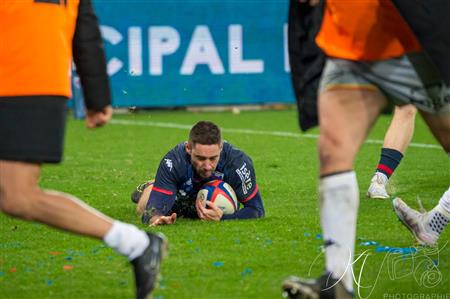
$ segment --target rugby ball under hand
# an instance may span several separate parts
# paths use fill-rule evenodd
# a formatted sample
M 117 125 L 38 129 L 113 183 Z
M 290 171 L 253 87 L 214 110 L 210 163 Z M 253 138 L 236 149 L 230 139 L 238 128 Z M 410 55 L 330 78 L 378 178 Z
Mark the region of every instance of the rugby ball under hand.
M 234 214 L 238 209 L 238 203 L 236 195 L 234 191 L 231 186 L 227 183 L 221 180 L 214 180 L 209 182 L 202 186 L 201 190 L 197 193 L 197 199 L 204 201 L 208 201 L 212 202 L 217 207 L 223 211 L 223 214 Z M 206 207 L 206 202 L 204 203 Z

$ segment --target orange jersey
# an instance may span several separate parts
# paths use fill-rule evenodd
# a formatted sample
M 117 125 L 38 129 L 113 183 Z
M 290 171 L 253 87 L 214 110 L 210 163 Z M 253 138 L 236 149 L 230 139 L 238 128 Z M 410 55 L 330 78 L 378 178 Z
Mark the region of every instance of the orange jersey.
M 421 47 L 407 24 L 397 11 L 390 0 L 327 0 L 324 13 L 322 26 L 319 33 L 316 38 L 316 42 L 321 49 L 329 56 L 345 59 L 354 60 L 381 60 L 401 56 L 408 52 L 416 51 L 420 51 Z
M 0 96 L 55 95 L 71 97 L 71 81 L 72 41 L 76 24 L 79 0 L 44 1 L 34 0 L 17 0 L 13 1 L 0 1 Z

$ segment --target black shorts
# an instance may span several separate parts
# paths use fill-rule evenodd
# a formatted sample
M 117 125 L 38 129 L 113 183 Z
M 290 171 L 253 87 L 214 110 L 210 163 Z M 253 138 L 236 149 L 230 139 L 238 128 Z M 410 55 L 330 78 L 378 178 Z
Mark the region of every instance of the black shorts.
M 62 96 L 17 96 L 13 97 L 0 97 L 0 160 L 7 160 L 38 163 L 56 163 L 60 162 L 62 157 L 67 110 L 66 106 L 67 98 Z

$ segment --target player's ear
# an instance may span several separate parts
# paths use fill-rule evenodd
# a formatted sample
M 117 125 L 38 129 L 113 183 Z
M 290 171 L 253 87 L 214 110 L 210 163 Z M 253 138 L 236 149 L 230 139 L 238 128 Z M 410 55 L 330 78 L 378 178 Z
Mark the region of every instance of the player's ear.
M 190 142 L 186 142 L 185 149 L 187 154 L 190 155 L 192 151 L 191 144 Z

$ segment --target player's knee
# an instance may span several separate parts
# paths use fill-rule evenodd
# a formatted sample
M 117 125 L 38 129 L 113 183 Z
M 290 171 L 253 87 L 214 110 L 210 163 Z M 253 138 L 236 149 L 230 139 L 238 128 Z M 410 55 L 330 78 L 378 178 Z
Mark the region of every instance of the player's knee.
M 327 165 L 332 164 L 338 160 L 340 155 L 340 151 L 344 151 L 343 146 L 338 139 L 332 137 L 325 134 L 320 136 L 318 143 L 319 158 L 320 160 L 321 165 Z
M 19 191 L 12 188 L 6 188 L 2 187 L 4 188 L 0 188 L 0 210 L 6 214 L 10 216 L 19 218 L 27 220 L 33 220 L 30 212 L 32 210 L 31 207 L 30 197 L 28 196 L 26 192 Z

